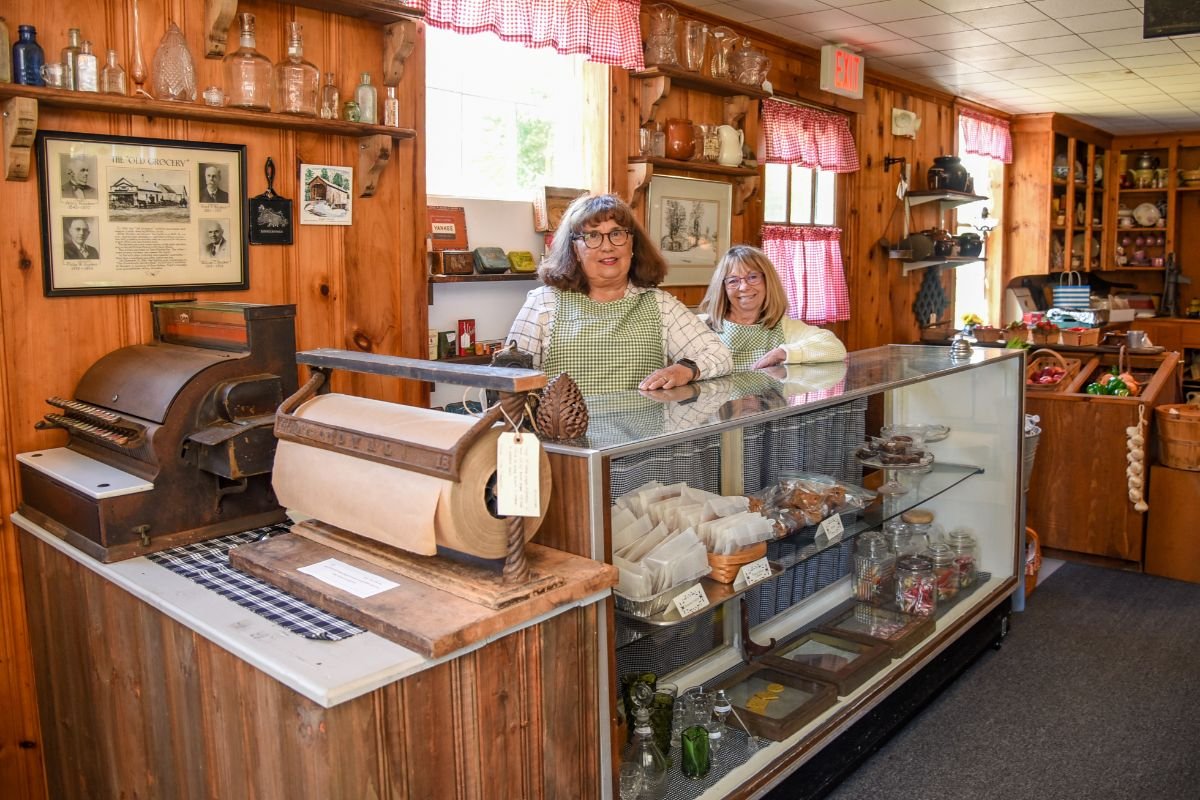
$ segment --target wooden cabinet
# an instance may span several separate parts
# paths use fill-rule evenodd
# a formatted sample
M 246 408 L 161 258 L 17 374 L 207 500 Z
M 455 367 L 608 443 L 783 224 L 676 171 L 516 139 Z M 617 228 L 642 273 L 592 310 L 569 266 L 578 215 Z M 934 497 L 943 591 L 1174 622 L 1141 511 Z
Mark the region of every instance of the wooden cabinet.
M 1195 534 L 1196 521 L 1194 512 L 1196 498 L 1200 496 L 1200 472 L 1175 469 L 1156 464 L 1150 470 L 1150 491 L 1146 546 L 1145 569 L 1147 573 L 1200 584 L 1200 538 Z
M 1004 282 L 1016 277 L 1062 271 L 1066 269 L 1088 270 L 1101 268 L 1103 243 L 1111 219 L 1104 202 L 1104 187 L 1109 181 L 1109 156 L 1111 135 L 1059 114 L 1020 115 L 1012 124 L 1014 161 L 1010 172 L 1006 201 L 1011 211 L 1006 225 L 1008 253 Z

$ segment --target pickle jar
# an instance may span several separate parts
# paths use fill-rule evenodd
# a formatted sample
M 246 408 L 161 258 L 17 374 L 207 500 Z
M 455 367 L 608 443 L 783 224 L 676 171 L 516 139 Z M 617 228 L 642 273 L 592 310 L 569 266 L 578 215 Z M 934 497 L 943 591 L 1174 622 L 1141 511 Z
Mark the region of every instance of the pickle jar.
M 978 545 L 974 536 L 968 530 L 953 530 L 946 536 L 946 543 L 953 550 L 957 569 L 960 588 L 966 588 L 974 585 L 977 576 L 978 562 Z
M 936 609 L 936 589 L 934 580 L 932 563 L 928 557 L 921 555 L 904 555 L 897 559 L 895 573 L 896 600 L 900 611 L 916 616 L 932 616 Z
M 959 588 L 959 575 L 954 552 L 950 546 L 944 543 L 939 542 L 931 545 L 926 554 L 931 562 L 938 600 L 939 602 L 951 599 L 956 596 Z
M 881 533 L 873 531 L 864 534 L 858 539 L 854 559 L 854 590 L 856 599 L 875 605 L 879 605 L 885 602 L 893 589 L 895 565 L 895 555 L 889 550 L 887 541 Z

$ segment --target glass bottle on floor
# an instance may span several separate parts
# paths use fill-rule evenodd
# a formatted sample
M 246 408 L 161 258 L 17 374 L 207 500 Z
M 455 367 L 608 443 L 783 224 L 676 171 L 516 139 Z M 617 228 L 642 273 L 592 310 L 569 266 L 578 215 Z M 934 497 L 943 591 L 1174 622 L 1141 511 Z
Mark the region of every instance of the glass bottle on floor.
M 241 17 L 241 29 L 238 49 L 224 57 L 228 106 L 269 111 L 272 79 L 272 66 L 269 60 L 256 50 L 255 14 L 243 13 Z
M 274 78 L 276 97 L 275 105 L 277 112 L 307 116 L 316 116 L 319 73 L 315 65 L 303 59 L 302 26 L 300 22 L 289 22 L 289 38 L 286 58 L 275 66 Z

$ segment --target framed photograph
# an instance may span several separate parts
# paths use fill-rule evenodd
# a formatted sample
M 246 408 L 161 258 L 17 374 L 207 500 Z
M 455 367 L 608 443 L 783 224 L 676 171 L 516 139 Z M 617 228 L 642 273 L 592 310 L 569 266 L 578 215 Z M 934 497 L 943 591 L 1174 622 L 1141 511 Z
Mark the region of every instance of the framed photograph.
M 650 182 L 647 207 L 647 232 L 671 268 L 662 285 L 707 285 L 718 260 L 730 247 L 730 228 L 732 208 L 732 187 L 730 183 L 697 179 L 655 175 Z
M 248 288 L 247 221 L 244 194 L 245 146 L 237 145 L 46 131 L 39 131 L 36 142 L 45 296 L 60 296 L 196 290 L 243 290 Z
M 847 696 L 872 676 L 890 663 L 889 646 L 881 642 L 870 643 L 861 639 L 852 639 L 831 633 L 814 630 L 806 632 L 783 644 L 763 657 L 762 663 L 783 671 L 787 671 L 836 685 L 838 696 Z
M 776 741 L 783 741 L 836 703 L 837 688 L 832 684 L 761 664 L 742 671 L 710 687 L 711 692 L 723 688 L 741 720 L 751 732 L 758 736 Z
M 351 225 L 353 192 L 352 182 L 353 168 L 325 165 L 300 164 L 300 181 L 302 189 L 300 224 L 321 225 Z

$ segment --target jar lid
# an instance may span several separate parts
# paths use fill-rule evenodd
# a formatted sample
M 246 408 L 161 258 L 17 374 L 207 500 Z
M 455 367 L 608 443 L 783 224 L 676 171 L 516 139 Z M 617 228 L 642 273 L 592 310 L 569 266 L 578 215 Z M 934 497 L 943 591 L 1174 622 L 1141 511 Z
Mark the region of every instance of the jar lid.
M 973 547 L 976 544 L 974 536 L 968 531 L 964 530 L 955 530 L 946 535 L 947 541 L 954 549 L 961 549 Z
M 888 553 L 888 547 L 887 540 L 879 531 L 870 531 L 860 536 L 857 545 L 857 552 L 869 556 L 878 556 Z
M 955 552 L 949 545 L 941 543 L 936 543 L 929 546 L 926 553 L 934 566 L 945 566 L 953 563 Z
M 925 509 L 912 509 L 901 514 L 901 518 L 905 523 L 927 524 L 932 523 L 934 519 L 934 513 Z
M 898 558 L 896 565 L 897 569 L 912 572 L 918 572 L 931 570 L 933 565 L 931 560 L 928 557 L 920 555 L 905 555 Z

